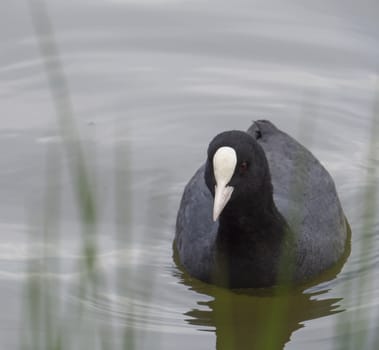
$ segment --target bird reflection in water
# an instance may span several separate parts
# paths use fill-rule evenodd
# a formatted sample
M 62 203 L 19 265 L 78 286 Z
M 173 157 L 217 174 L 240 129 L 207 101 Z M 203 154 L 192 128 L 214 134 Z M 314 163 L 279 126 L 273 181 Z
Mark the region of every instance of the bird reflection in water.
M 198 293 L 210 296 L 211 300 L 198 302 L 197 306 L 184 314 L 188 323 L 198 327 L 200 331 L 216 332 L 216 350 L 233 349 L 283 349 L 293 333 L 304 326 L 305 321 L 320 318 L 345 311 L 340 306 L 341 298 L 327 298 L 328 291 L 332 288 L 336 278 L 350 254 L 350 245 L 348 244 L 344 255 L 336 266 L 305 285 L 294 287 L 278 287 L 268 288 L 231 290 L 207 284 L 190 277 L 185 271 L 178 270 L 181 283 Z

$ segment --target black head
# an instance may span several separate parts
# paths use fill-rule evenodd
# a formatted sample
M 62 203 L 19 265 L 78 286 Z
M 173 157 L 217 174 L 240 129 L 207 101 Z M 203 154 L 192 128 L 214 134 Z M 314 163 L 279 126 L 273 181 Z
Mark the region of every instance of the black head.
M 215 198 L 214 219 L 215 221 L 225 207 L 225 211 L 231 208 L 236 207 L 240 208 L 250 205 L 255 198 L 257 202 L 263 201 L 265 195 L 272 196 L 272 188 L 267 160 L 262 148 L 254 138 L 245 132 L 241 131 L 227 131 L 216 136 L 211 142 L 208 148 L 208 154 L 205 171 L 205 181 L 210 191 Z

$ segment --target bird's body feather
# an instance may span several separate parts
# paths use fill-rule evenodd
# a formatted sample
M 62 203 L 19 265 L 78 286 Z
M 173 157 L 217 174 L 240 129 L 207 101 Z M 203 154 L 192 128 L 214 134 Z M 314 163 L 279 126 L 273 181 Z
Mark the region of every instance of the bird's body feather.
M 263 149 L 269 166 L 275 206 L 284 219 L 291 233 L 291 237 L 284 238 L 275 245 L 276 231 L 271 227 L 266 233 L 261 223 L 262 229 L 254 229 L 245 244 L 240 242 L 237 250 L 228 246 L 229 257 L 228 267 L 220 265 L 220 233 L 219 220 L 212 222 L 213 197 L 204 179 L 206 164 L 200 167 L 185 188 L 177 217 L 176 232 L 174 247 L 180 262 L 190 275 L 207 282 L 214 282 L 214 275 L 218 269 L 230 269 L 227 279 L 229 287 L 256 287 L 272 285 L 278 282 L 277 270 L 285 257 L 282 253 L 291 250 L 292 266 L 291 279 L 297 282 L 306 281 L 333 265 L 343 254 L 346 242 L 347 225 L 332 178 L 316 158 L 302 145 L 267 121 L 258 121 L 253 124 L 247 132 L 254 138 Z M 233 237 L 233 232 L 227 233 L 226 237 Z M 233 242 L 227 239 L 229 246 L 233 246 Z

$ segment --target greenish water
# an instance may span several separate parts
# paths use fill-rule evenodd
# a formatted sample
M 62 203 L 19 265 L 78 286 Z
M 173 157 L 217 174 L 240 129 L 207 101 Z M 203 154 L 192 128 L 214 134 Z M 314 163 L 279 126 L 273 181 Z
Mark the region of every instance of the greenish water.
M 378 191 L 378 84 L 377 59 L 379 51 L 378 6 L 335 1 L 306 5 L 300 1 L 239 1 L 235 2 L 159 1 L 104 0 L 67 2 L 56 0 L 48 1 L 49 24 L 41 11 L 40 1 L 1 1 L 0 62 L 0 238 L 0 347 L 6 349 L 279 349 L 375 349 L 378 342 L 377 327 L 379 320 Z M 182 273 L 173 262 L 171 245 L 174 234 L 176 213 L 184 185 L 203 161 L 209 140 L 219 131 L 231 129 L 247 129 L 252 119 L 268 118 L 310 148 L 332 174 L 352 230 L 351 252 L 346 261 L 313 283 L 278 295 L 269 290 L 229 291 L 203 284 Z

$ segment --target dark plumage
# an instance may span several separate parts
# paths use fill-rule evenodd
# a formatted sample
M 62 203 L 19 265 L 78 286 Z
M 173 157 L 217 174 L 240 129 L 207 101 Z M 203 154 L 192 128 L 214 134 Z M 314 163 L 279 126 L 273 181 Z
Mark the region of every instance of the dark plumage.
M 247 132 L 239 131 L 229 131 L 217 135 L 209 145 L 207 161 L 195 174 L 185 188 L 177 217 L 176 232 L 174 247 L 177 258 L 180 263 L 189 274 L 203 281 L 234 288 L 257 287 L 271 286 L 283 282 L 304 282 L 330 267 L 341 257 L 345 249 L 347 233 L 347 224 L 331 176 L 311 153 L 291 137 L 278 129 L 270 122 L 261 120 L 254 123 Z M 216 222 L 212 218 L 216 181 L 214 167 L 216 151 L 225 146 L 230 147 L 235 151 L 236 159 L 234 171 L 226 186 L 233 189 L 230 197 Z

